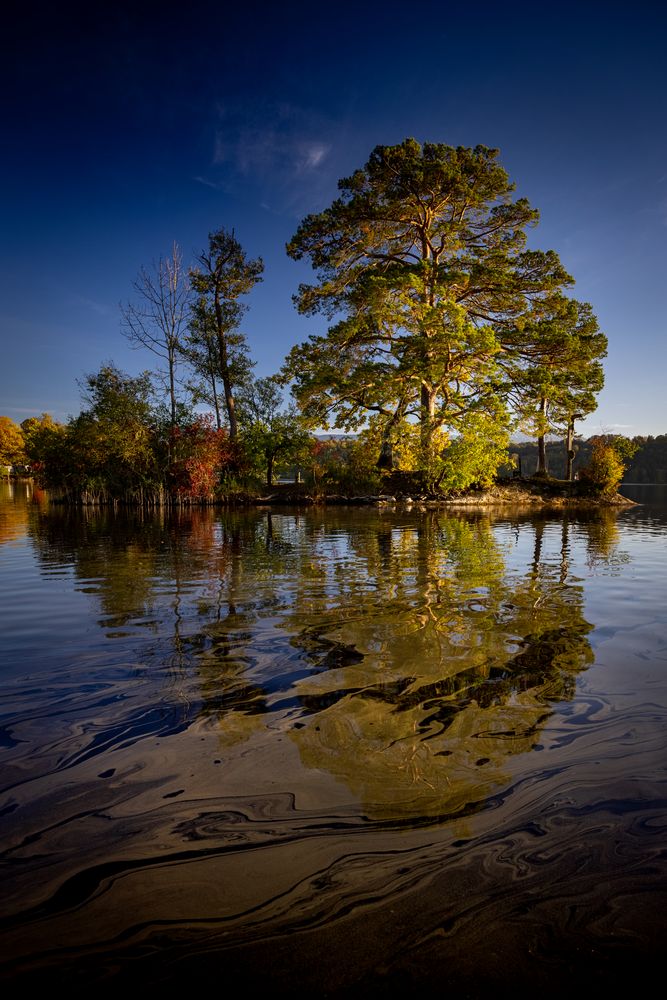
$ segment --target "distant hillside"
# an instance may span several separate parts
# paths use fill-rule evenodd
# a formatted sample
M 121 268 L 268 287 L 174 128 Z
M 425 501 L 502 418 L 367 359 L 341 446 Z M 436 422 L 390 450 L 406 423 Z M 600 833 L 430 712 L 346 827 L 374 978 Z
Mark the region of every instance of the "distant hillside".
M 658 436 L 636 437 L 632 439 L 639 447 L 626 471 L 623 482 L 646 483 L 667 483 L 667 434 Z M 534 475 L 537 467 L 537 443 L 532 441 L 513 442 L 510 447 L 510 454 L 519 456 L 521 472 L 524 476 Z M 564 441 L 547 441 L 547 458 L 549 474 L 557 478 L 565 478 L 566 454 Z M 591 447 L 588 439 L 575 442 L 576 456 L 574 462 L 574 473 L 588 463 L 590 457 Z
M 624 482 L 649 483 L 667 483 L 667 435 L 663 434 L 655 437 L 638 438 L 632 439 L 643 443 L 633 458 L 624 478 Z

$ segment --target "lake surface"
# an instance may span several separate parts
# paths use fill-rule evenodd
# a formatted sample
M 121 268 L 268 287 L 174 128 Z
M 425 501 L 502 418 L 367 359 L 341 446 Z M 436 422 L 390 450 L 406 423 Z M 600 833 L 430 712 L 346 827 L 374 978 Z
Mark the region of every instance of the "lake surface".
M 70 992 L 102 985 L 229 987 L 231 976 L 279 995 L 374 996 L 434 989 L 480 998 L 493 989 L 539 989 L 543 997 L 587 987 L 641 985 L 661 966 L 667 918 L 667 488 L 624 488 L 642 507 L 584 514 L 452 513 L 368 509 L 132 512 L 57 507 L 27 482 L 0 485 L 0 814 L 2 877 L 0 977 L 7 984 L 66 985 Z

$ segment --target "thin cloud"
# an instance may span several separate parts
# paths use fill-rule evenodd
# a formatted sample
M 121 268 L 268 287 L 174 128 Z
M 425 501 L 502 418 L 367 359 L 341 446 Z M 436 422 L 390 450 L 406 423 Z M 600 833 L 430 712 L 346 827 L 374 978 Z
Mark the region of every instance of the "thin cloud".
M 107 304 L 99 302 L 95 300 L 75 294 L 71 296 L 73 303 L 84 307 L 93 311 L 98 315 L 106 317 L 112 316 L 116 310 Z
M 196 182 L 211 188 L 215 190 L 223 190 L 225 186 L 222 182 L 216 181 L 212 181 L 204 177 L 200 176 L 194 176 L 192 179 Z
M 301 170 L 314 170 L 322 163 L 328 154 L 331 148 L 328 144 L 314 143 L 309 145 L 304 146 L 302 152 L 302 161 L 298 168 Z
M 219 107 L 212 160 L 213 167 L 221 170 L 222 178 L 231 184 L 249 184 L 259 187 L 260 201 L 270 210 L 279 212 L 287 210 L 308 208 L 319 199 L 323 185 L 330 187 L 333 179 L 331 162 L 333 125 L 322 116 L 290 104 L 274 102 L 260 105 L 241 104 Z M 196 178 L 211 186 L 215 183 L 205 178 Z
M 14 414 L 30 416 L 33 415 L 40 415 L 43 411 L 43 401 L 36 403 L 34 407 L 15 407 L 11 406 L 7 407 L 7 410 Z
M 68 408 L 66 404 L 59 402 L 49 404 L 48 400 L 40 399 L 31 407 L 6 405 L 2 413 L 19 423 L 24 419 L 28 417 L 39 417 L 44 412 L 48 413 L 57 421 L 63 421 L 67 419 L 66 415 Z
M 230 165 L 247 177 L 264 177 L 276 171 L 283 177 L 300 174 L 310 170 L 316 170 L 325 160 L 331 148 L 330 144 L 316 139 L 306 139 L 294 134 L 291 129 L 283 130 L 283 123 L 258 127 L 244 126 L 236 135 L 230 130 L 223 130 L 216 135 L 213 163 L 217 165 Z

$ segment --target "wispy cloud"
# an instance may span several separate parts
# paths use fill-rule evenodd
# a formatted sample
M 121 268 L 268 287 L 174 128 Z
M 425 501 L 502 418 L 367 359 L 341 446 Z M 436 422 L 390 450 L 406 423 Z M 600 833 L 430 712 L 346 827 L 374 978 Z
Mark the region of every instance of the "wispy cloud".
M 106 317 L 112 316 L 117 310 L 107 304 L 76 294 L 70 296 L 73 303 L 91 310 L 98 315 Z
M 10 405 L 6 409 L 16 415 L 24 415 L 29 416 L 38 414 L 42 412 L 43 404 L 43 400 L 38 400 L 33 407 L 14 407 Z
M 303 168 L 308 170 L 317 168 L 329 153 L 330 147 L 329 145 L 315 143 L 304 148 L 304 155 Z
M 192 179 L 196 182 L 211 188 L 215 190 L 225 190 L 225 184 L 220 181 L 213 181 L 201 176 L 194 176 Z
M 246 176 L 262 177 L 277 172 L 284 178 L 296 176 L 310 170 L 316 170 L 324 161 L 331 148 L 331 144 L 312 134 L 316 127 L 309 115 L 295 111 L 292 107 L 281 106 L 267 109 L 259 121 L 251 121 L 235 112 L 221 111 L 221 124 L 216 134 L 214 154 L 214 164 L 230 165 Z
M 288 103 L 273 102 L 257 104 L 243 103 L 219 106 L 211 169 L 206 176 L 197 176 L 196 180 L 209 186 L 250 185 L 258 187 L 260 200 L 269 211 L 301 210 L 318 200 L 323 186 L 330 187 L 332 180 L 331 155 L 335 144 L 332 137 L 336 131 L 335 125 L 318 114 Z M 213 181 L 208 177 L 217 170 L 221 176 Z

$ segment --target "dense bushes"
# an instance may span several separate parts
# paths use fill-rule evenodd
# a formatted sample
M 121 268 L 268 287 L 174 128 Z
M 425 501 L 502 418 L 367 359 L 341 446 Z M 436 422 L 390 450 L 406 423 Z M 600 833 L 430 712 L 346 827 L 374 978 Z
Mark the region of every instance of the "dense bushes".
M 591 490 L 603 496 L 610 496 L 616 492 L 625 472 L 625 464 L 612 444 L 599 437 L 593 444 L 592 451 L 589 463 L 580 471 L 580 480 L 590 486 Z

